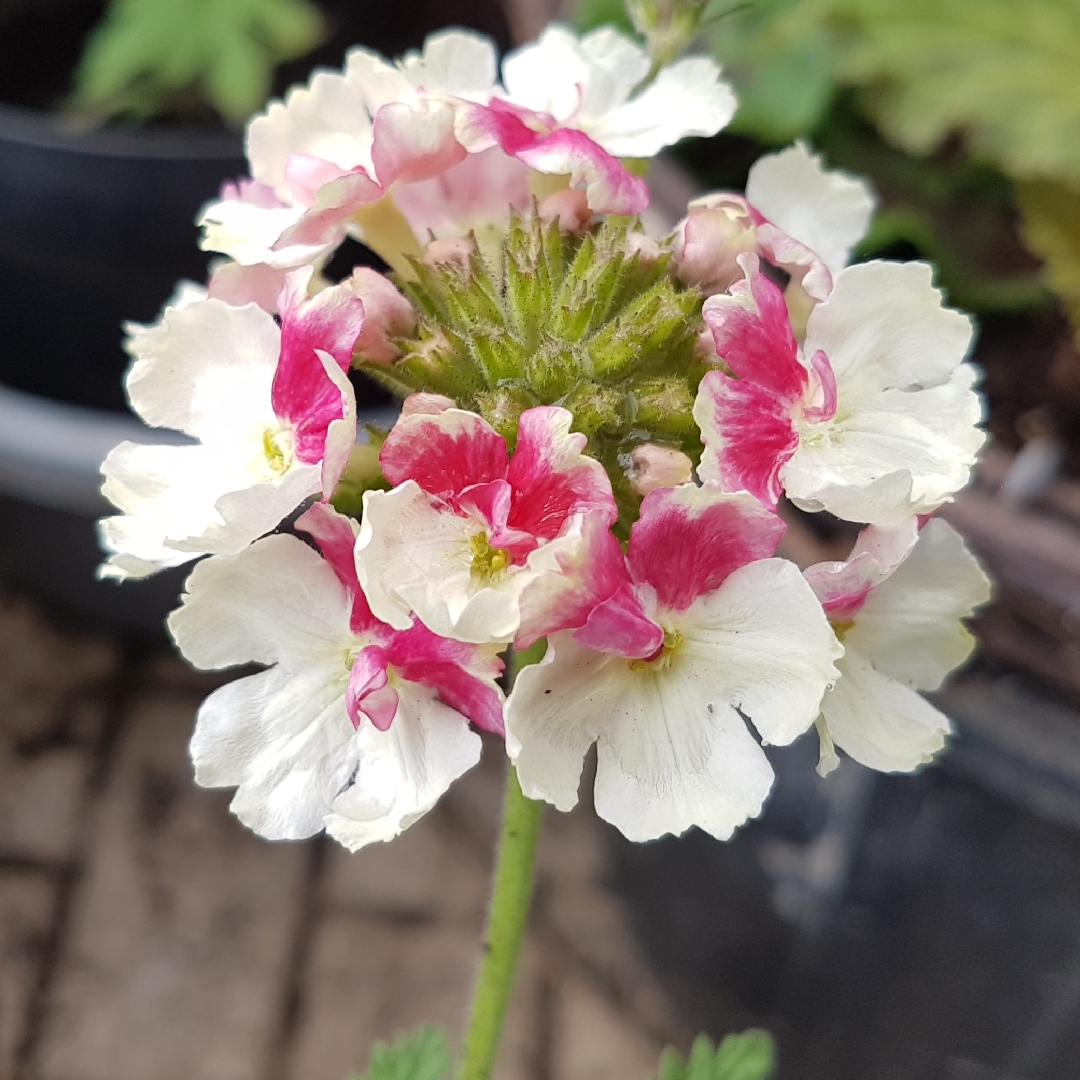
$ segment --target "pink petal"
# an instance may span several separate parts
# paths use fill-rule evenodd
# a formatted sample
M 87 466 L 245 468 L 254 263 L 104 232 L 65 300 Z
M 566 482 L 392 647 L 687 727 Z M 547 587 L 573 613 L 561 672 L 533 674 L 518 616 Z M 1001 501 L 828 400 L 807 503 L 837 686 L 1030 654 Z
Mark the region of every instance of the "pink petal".
M 354 661 L 345 695 L 346 709 L 355 729 L 359 728 L 363 715 L 367 715 L 379 730 L 387 730 L 396 713 L 398 695 L 377 695 L 388 685 L 387 658 L 386 649 L 373 645 L 360 650 Z
M 417 622 L 411 629 L 395 635 L 389 647 L 389 661 L 403 678 L 435 689 L 443 702 L 458 711 L 482 729 L 503 735 L 502 695 L 490 684 L 503 670 L 503 661 L 477 646 L 440 637 Z
M 776 506 L 783 491 L 779 473 L 799 447 L 799 436 L 789 407 L 768 390 L 750 382 L 734 379 L 720 371 L 711 371 L 702 378 L 693 413 L 700 427 L 705 448 L 698 471 L 702 480 L 726 491 L 747 491 L 769 506 Z
M 348 592 L 352 600 L 350 628 L 355 635 L 383 626 L 372 614 L 359 583 L 356 570 L 354 548 L 358 526 L 353 520 L 337 512 L 328 502 L 316 502 L 296 520 L 294 527 L 312 537 L 324 558 Z
M 740 255 L 757 250 L 756 228 L 751 209 L 743 197 L 721 193 L 692 202 L 688 216 L 675 228 L 675 254 L 678 276 L 684 283 L 698 287 L 706 295 L 723 292 L 744 275 L 737 260 Z
M 384 189 L 369 176 L 363 168 L 358 167 L 324 185 L 318 191 L 315 201 L 307 212 L 293 225 L 286 229 L 270 249 L 279 251 L 295 245 L 329 248 L 337 245 L 345 237 L 347 221 L 357 209 L 377 201 L 385 194 Z
M 825 352 L 819 349 L 815 351 L 811 358 L 811 369 L 817 377 L 821 396 L 821 404 L 804 407 L 805 418 L 811 422 L 818 422 L 832 419 L 836 415 L 837 405 L 837 385 L 835 375 Z
M 521 621 L 515 640 L 516 647 L 525 648 L 541 638 L 562 630 L 584 626 L 592 611 L 622 588 L 631 584 L 624 554 L 615 537 L 611 534 L 607 514 L 580 514 L 571 519 L 557 539 L 537 549 L 528 560 L 529 569 L 542 571 L 523 591 L 519 603 Z
M 414 480 L 427 492 L 448 500 L 472 485 L 505 478 L 507 471 L 507 454 L 505 441 L 480 415 L 454 408 L 435 414 L 413 414 L 400 417 L 384 443 L 380 453 L 380 461 L 386 479 L 395 487 L 409 479 Z
M 374 118 L 372 156 L 376 174 L 384 189 L 395 183 L 411 183 L 426 180 L 447 170 L 464 159 L 468 152 L 455 138 L 453 106 L 440 102 L 425 101 L 416 106 L 394 101 L 379 108 Z
M 579 513 L 599 514 L 608 525 L 616 519 L 617 511 L 608 476 L 600 462 L 583 454 L 588 441 L 583 434 L 570 432 L 572 413 L 556 406 L 541 406 L 524 411 L 520 417 L 517 446 L 506 475 L 514 491 L 513 507 L 509 517 L 511 527 L 548 540 L 558 535 L 569 517 Z
M 582 132 L 569 129 L 559 129 L 530 146 L 515 152 L 515 156 L 531 168 L 544 173 L 559 175 L 570 174 L 570 186 L 585 186 L 589 206 L 594 212 L 621 215 L 635 215 L 643 212 L 649 206 L 649 193 L 645 182 L 629 173 L 620 162 Z
M 664 630 L 647 616 L 637 590 L 628 583 L 591 612 L 584 626 L 574 633 L 575 640 L 586 646 L 603 652 L 616 654 L 632 659 L 643 659 L 655 655 L 663 644 Z
M 208 284 L 208 298 L 217 299 L 236 307 L 249 303 L 255 303 L 264 310 L 272 314 L 277 311 L 277 301 L 284 283 L 286 272 L 261 263 L 247 266 L 234 262 L 225 262 L 215 270 Z
M 801 399 L 808 382 L 807 371 L 799 360 L 797 344 L 790 323 L 787 307 L 780 289 L 760 273 L 758 257 L 745 253 L 738 258 L 747 278 L 732 285 L 728 296 L 713 296 L 705 301 L 702 314 L 713 335 L 717 354 L 739 379 L 750 380 L 768 390 L 790 405 Z
M 686 610 L 699 597 L 716 590 L 733 571 L 748 563 L 773 556 L 786 527 L 779 517 L 745 492 L 735 495 L 686 484 L 678 488 L 656 490 L 643 499 L 639 518 L 632 528 L 627 561 L 635 581 L 653 586 L 660 606 L 679 612 Z
M 280 357 L 272 388 L 272 405 L 277 416 L 293 423 L 296 430 L 296 450 L 298 458 L 305 463 L 319 462 L 323 457 L 327 430 L 331 422 L 344 416 L 344 408 L 339 387 L 329 378 L 316 351 L 328 353 L 344 373 L 350 368 L 353 347 L 363 325 L 364 311 L 362 302 L 346 288 L 337 286 L 326 289 L 309 299 L 306 294 L 313 271 L 310 266 L 289 273 L 278 301 L 282 321 Z
M 411 304 L 385 276 L 368 267 L 356 267 L 351 277 L 343 284 L 363 301 L 365 315 L 362 330 L 355 344 L 354 353 L 366 360 L 379 363 L 389 363 L 401 355 L 401 350 L 389 339 L 410 336 L 416 328 L 417 313 Z
M 349 170 L 324 159 L 310 154 L 294 153 L 289 156 L 285 165 L 285 178 L 290 190 L 300 204 L 309 206 L 315 202 L 320 188 L 338 178 L 347 174 Z
M 473 154 L 479 153 L 498 145 L 508 155 L 515 155 L 536 145 L 539 140 L 556 125 L 554 119 L 496 98 L 487 105 L 473 104 L 463 105 L 457 121 L 459 137 Z
M 761 252 L 768 261 L 787 271 L 798 281 L 812 298 L 819 301 L 826 299 L 832 290 L 833 278 L 826 264 L 815 252 L 762 218 L 757 230 L 757 241 Z

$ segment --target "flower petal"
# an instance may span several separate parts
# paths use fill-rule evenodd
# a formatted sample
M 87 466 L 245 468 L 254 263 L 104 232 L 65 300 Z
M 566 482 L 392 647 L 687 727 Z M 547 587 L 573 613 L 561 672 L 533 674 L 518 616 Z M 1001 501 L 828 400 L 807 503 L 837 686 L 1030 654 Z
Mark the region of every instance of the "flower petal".
M 632 527 L 628 553 L 629 566 L 635 581 L 653 586 L 660 606 L 682 613 L 699 598 L 717 589 L 735 569 L 774 553 L 786 528 L 781 519 L 748 493 L 729 493 L 688 483 L 677 488 L 652 491 L 642 502 L 639 519 Z
M 838 664 L 842 677 L 826 695 L 822 705 L 822 713 L 833 742 L 864 766 L 886 772 L 908 772 L 929 761 L 944 745 L 952 726 L 948 718 L 908 686 L 879 672 L 869 660 L 849 644 L 847 651 Z

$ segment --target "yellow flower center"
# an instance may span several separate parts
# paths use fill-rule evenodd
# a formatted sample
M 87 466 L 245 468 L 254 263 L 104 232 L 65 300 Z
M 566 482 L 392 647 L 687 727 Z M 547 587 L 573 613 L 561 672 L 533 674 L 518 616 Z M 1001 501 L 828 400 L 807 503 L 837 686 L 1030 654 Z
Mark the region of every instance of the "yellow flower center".
M 511 563 L 510 555 L 506 550 L 492 547 L 486 533 L 480 532 L 471 536 L 470 545 L 472 553 L 471 574 L 482 581 L 490 581 L 500 577 Z
M 831 621 L 831 625 L 838 640 L 842 642 L 850 630 L 854 627 L 855 623 L 853 619 L 844 621 Z
M 671 629 L 664 629 L 663 642 L 660 650 L 655 656 L 649 659 L 629 660 L 628 665 L 630 670 L 639 672 L 648 671 L 664 671 L 670 666 L 673 654 L 682 646 L 683 637 L 680 631 Z
M 291 432 L 281 429 L 275 431 L 269 428 L 263 431 L 262 444 L 263 453 L 270 471 L 275 476 L 280 476 L 287 472 L 292 463 L 292 436 Z

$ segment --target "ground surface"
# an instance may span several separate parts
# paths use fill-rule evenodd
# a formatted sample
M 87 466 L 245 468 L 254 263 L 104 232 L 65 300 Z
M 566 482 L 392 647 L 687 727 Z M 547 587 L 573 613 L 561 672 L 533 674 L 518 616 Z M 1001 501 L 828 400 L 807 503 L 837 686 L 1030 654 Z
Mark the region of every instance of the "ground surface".
M 484 762 L 433 813 L 395 842 L 352 855 L 328 841 L 270 844 L 249 833 L 228 813 L 228 793 L 201 790 L 192 783 L 186 748 L 197 704 L 216 683 L 191 673 L 165 650 L 132 654 L 107 637 L 66 637 L 24 602 L 0 601 L 0 1080 L 340 1080 L 366 1065 L 371 1042 L 427 1021 L 442 1021 L 459 1033 L 478 955 L 503 765 L 497 743 L 488 747 Z M 551 814 L 545 825 L 536 911 L 497 1077 L 507 1080 L 646 1080 L 665 1041 L 686 1041 L 630 936 L 623 908 L 607 888 L 602 826 L 582 808 L 571 815 Z

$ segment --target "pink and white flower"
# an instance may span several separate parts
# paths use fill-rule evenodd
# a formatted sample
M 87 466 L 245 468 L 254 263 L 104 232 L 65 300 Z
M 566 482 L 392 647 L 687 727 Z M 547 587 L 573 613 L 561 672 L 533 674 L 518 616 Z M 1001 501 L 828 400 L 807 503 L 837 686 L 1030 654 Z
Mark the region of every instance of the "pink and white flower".
M 234 554 L 271 529 L 304 500 L 321 491 L 328 499 L 341 475 L 356 439 L 355 397 L 346 374 L 364 318 L 363 303 L 347 289 L 338 286 L 307 298 L 310 267 L 290 274 L 280 298 L 281 327 L 255 303 L 237 308 L 215 299 L 167 310 L 156 327 L 132 328 L 129 346 L 135 359 L 125 381 L 132 408 L 151 426 L 171 428 L 196 440 L 188 445 L 149 445 L 124 442 L 110 452 L 102 466 L 103 492 L 123 513 L 100 522 L 101 544 L 111 553 L 100 574 L 119 579 L 142 577 L 208 553 Z
M 427 627 L 444 636 L 477 643 L 537 640 L 557 625 L 582 625 L 591 606 L 607 596 L 604 582 L 591 577 L 588 553 L 606 537 L 617 512 L 608 477 L 601 463 L 583 454 L 586 436 L 569 432 L 573 417 L 566 409 L 545 406 L 527 410 L 521 415 L 516 450 L 510 459 L 505 440 L 481 416 L 425 398 L 420 404 L 412 399 L 380 450 L 380 462 L 393 491 L 367 491 L 356 554 L 359 577 L 376 615 L 395 628 L 405 628 L 414 613 Z
M 973 332 L 969 317 L 942 306 L 940 291 L 933 286 L 931 267 L 922 263 L 870 262 L 840 270 L 829 298 L 812 310 L 801 350 L 795 339 L 781 291 L 760 273 L 756 254 L 738 257 L 747 277 L 705 302 L 703 316 L 712 333 L 718 360 L 728 368 L 705 374 L 693 409 L 705 446 L 699 470 L 702 480 L 728 490 L 746 490 L 773 506 L 783 493 L 804 510 L 827 510 L 844 519 L 889 526 L 940 506 L 965 484 L 986 435 L 978 428 L 983 409 L 973 388 L 978 372 L 965 360 Z
M 249 663 L 267 665 L 265 670 L 216 689 L 200 706 L 191 747 L 197 782 L 206 787 L 237 787 L 231 809 L 246 825 L 269 839 L 300 839 L 325 829 L 351 850 L 394 837 L 429 810 L 450 784 L 479 761 L 481 742 L 468 723 L 500 732 L 502 698 L 495 682 L 503 667 L 493 650 L 440 639 L 419 624 L 398 632 L 373 618 L 356 579 L 352 553 L 356 523 L 317 503 L 297 523 L 319 543 L 322 556 L 295 536 L 270 535 L 235 555 L 213 557 L 199 564 L 188 579 L 182 605 L 169 618 L 170 629 L 182 653 L 199 668 L 218 669 Z
M 816 564 L 804 572 L 846 650 L 837 664 L 842 676 L 824 698 L 818 728 L 821 741 L 820 773 L 825 775 L 839 764 L 835 746 L 865 766 L 884 771 L 910 771 L 929 761 L 944 745 L 952 726 L 948 718 L 916 692 L 937 690 L 947 675 L 970 655 L 976 641 L 962 622 L 990 598 L 990 582 L 949 523 L 934 517 L 919 532 L 915 518 L 891 529 L 865 528 L 847 562 Z
M 784 529 L 783 523 L 747 493 L 731 494 L 689 485 L 653 491 L 644 499 L 625 560 L 615 541 L 598 559 L 596 573 L 621 578 L 621 588 L 596 608 L 582 628 L 552 634 L 543 661 L 521 671 L 506 706 L 507 748 L 526 794 L 566 810 L 575 806 L 584 757 L 592 743 L 597 743 L 596 812 L 633 840 L 647 840 L 697 826 L 722 840 L 759 811 L 772 783 L 772 768 L 743 718 L 750 719 L 764 743 L 788 744 L 814 724 L 824 692 L 838 675 L 834 662 L 843 652 L 807 582 L 792 563 L 771 557 Z
M 550 25 L 536 42 L 512 52 L 501 65 L 505 91 L 497 91 L 490 100 L 459 109 L 457 130 L 460 141 L 472 152 L 496 146 L 538 172 L 570 176 L 571 186 L 585 185 L 592 211 L 620 214 L 640 214 L 648 205 L 648 188 L 620 164 L 619 158 L 649 158 L 685 136 L 714 134 L 731 121 L 737 100 L 711 58 L 688 57 L 662 69 L 651 84 L 634 94 L 651 69 L 646 50 L 610 27 L 601 28 L 579 38 L 564 26 Z
M 344 73 L 317 72 L 306 87 L 297 87 L 249 124 L 246 145 L 252 179 L 223 187 L 221 198 L 203 209 L 204 248 L 225 253 L 243 265 L 266 264 L 280 269 L 320 262 L 350 231 L 364 238 L 356 212 L 383 199 L 396 187 L 431 180 L 465 160 L 467 153 L 454 134 L 457 100 L 487 100 L 493 91 L 498 67 L 493 44 L 485 38 L 464 31 L 447 31 L 428 37 L 422 54 L 410 53 L 396 66 L 364 48 L 351 51 Z
M 825 170 L 820 159 L 801 141 L 780 152 L 760 157 L 750 169 L 745 196 L 722 192 L 702 196 L 690 202 L 688 215 L 675 230 L 675 252 L 679 277 L 709 294 L 725 291 L 744 274 L 737 257 L 752 251 L 789 273 L 815 302 L 827 298 L 835 276 L 846 266 L 852 249 L 866 233 L 876 202 L 867 182 L 840 171 Z

